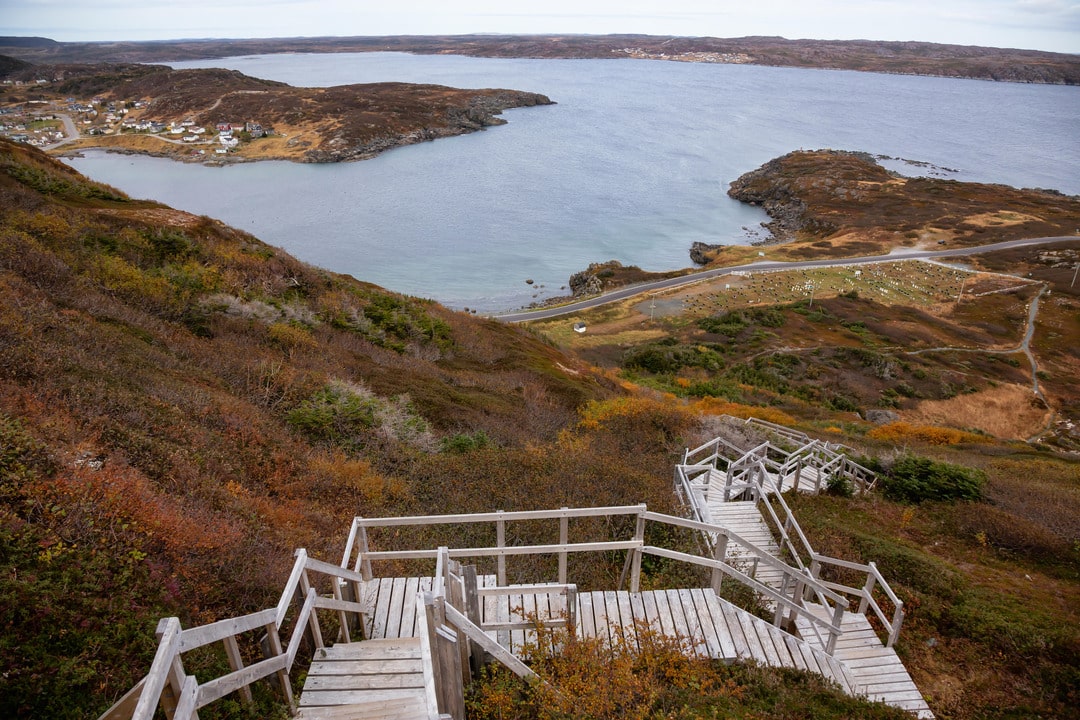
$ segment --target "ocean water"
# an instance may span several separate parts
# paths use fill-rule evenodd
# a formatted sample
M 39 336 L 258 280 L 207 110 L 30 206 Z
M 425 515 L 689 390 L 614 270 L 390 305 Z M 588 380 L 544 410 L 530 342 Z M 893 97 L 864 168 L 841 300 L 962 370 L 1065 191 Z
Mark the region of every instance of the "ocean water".
M 647 61 L 490 59 L 386 53 L 257 56 L 179 63 L 175 67 L 225 67 L 303 87 L 383 81 L 435 83 L 461 87 L 504 87 L 545 93 L 558 105 L 506 111 L 508 124 L 468 135 L 396 149 L 368 161 L 327 165 L 269 162 L 210 167 L 151 158 L 90 152 L 69 162 L 82 172 L 134 195 L 223 220 L 307 261 L 393 290 L 487 312 L 516 308 L 561 293 L 570 275 L 593 262 L 614 259 L 653 271 L 687 267 L 692 242 L 743 243 L 760 238 L 764 212 L 726 197 L 729 182 L 774 157 L 796 149 L 829 148 L 855 150 L 932 164 L 929 168 L 892 160 L 886 166 L 911 174 L 935 173 L 957 179 L 1049 188 L 1080 195 L 1080 88 L 831 71 Z

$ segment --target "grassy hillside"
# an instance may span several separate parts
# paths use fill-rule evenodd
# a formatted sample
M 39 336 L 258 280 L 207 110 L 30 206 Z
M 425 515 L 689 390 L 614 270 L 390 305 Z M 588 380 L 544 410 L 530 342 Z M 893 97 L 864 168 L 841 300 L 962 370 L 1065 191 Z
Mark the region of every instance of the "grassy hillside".
M 1080 465 L 1064 455 L 969 432 L 893 427 L 883 435 L 832 401 L 836 387 L 802 380 L 812 366 L 830 372 L 862 355 L 804 356 L 784 390 L 763 381 L 796 364 L 783 358 L 729 378 L 733 360 L 721 350 L 730 326 L 768 360 L 780 344 L 821 333 L 824 317 L 846 319 L 852 343 L 885 336 L 893 310 L 853 297 L 764 310 L 699 331 L 666 317 L 603 348 L 559 350 L 557 327 L 548 336 L 471 317 L 306 265 L 240 231 L 93 183 L 36 151 L 0 141 L 0 562 L 0 717 L 94 717 L 147 672 L 158 617 L 176 614 L 188 626 L 267 607 L 276 601 L 297 546 L 324 560 L 336 558 L 352 516 L 648 503 L 651 509 L 675 513 L 670 470 L 683 448 L 708 437 L 710 414 L 755 412 L 854 443 L 888 468 L 899 444 L 910 452 L 982 468 L 988 478 L 980 501 L 902 503 L 891 498 L 798 498 L 799 510 L 819 551 L 856 560 L 877 560 L 907 603 L 909 619 L 898 649 L 940 717 L 1066 717 L 1079 699 L 1080 532 L 1076 527 Z M 568 681 L 602 674 L 637 684 L 645 717 L 889 717 L 795 672 L 659 665 L 647 679 L 627 660 L 586 653 L 550 670 Z M 902 379 L 930 399 L 948 362 L 914 360 L 883 386 L 876 355 L 851 402 L 871 403 Z M 476 716 L 544 716 L 544 700 L 498 677 L 472 694 Z M 583 587 L 612 587 L 622 565 L 584 558 L 569 571 Z M 255 710 L 224 701 L 201 717 L 270 717 L 276 712 L 272 693 L 260 685 Z M 619 362 L 618 344 L 632 357 L 646 335 L 664 350 L 640 358 L 680 358 L 677 372 Z M 956 324 L 911 312 L 901 318 L 903 327 L 958 340 Z M 1047 384 L 1050 403 L 1065 394 L 1072 350 L 1064 349 Z M 985 362 L 966 374 L 981 389 L 1017 368 Z M 608 717 L 606 706 L 585 698 L 557 717 Z M 189 672 L 219 672 L 221 657 L 184 658 Z M 659 564 L 645 570 L 652 587 L 674 581 Z M 971 343 L 1016 331 L 972 329 Z M 738 404 L 703 389 L 736 389 Z M 663 680 L 681 667 L 690 686 Z M 1061 305 L 1052 317 L 1068 323 L 1072 305 Z
M 554 456 L 560 430 L 575 425 L 579 405 L 615 395 L 615 385 L 525 332 L 396 294 L 309 266 L 218 222 L 127 198 L 28 148 L 0 142 L 0 548 L 7 568 L 1 581 L 4 716 L 79 717 L 103 706 L 147 670 L 156 617 L 177 612 L 190 624 L 264 607 L 279 591 L 296 546 L 326 559 L 339 552 L 352 515 L 479 508 L 637 501 L 650 469 L 666 469 L 665 447 L 644 447 L 645 457 L 592 470 L 598 484 L 561 482 Z M 596 433 L 596 443 L 627 441 Z M 463 463 L 461 452 L 471 447 L 475 460 Z

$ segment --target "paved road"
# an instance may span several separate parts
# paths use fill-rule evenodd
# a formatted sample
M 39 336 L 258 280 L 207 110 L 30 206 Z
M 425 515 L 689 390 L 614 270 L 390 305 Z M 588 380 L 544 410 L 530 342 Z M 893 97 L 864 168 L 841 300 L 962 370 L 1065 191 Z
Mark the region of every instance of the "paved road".
M 493 316 L 497 320 L 514 323 L 547 319 L 578 312 L 646 293 L 687 285 L 739 271 L 752 272 L 795 270 L 823 267 L 837 267 L 918 259 L 933 259 L 981 254 L 1001 250 L 1028 246 L 1080 240 L 1080 235 L 1023 239 L 1001 242 L 975 247 L 960 247 L 934 251 L 898 249 L 887 255 L 868 256 L 801 261 L 759 261 L 747 264 L 713 269 L 678 277 L 624 287 L 603 295 L 559 307 L 506 313 Z
M 79 139 L 80 135 L 76 125 L 69 115 L 65 114 L 55 113 L 61 120 L 65 129 L 66 137 L 58 142 L 43 147 L 42 150 L 51 150 Z

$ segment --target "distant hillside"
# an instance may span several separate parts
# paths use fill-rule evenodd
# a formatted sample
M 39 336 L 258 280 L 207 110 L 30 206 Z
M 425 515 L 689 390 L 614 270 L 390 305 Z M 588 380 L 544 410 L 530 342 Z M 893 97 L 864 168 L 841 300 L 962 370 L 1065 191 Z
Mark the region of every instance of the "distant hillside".
M 0 36 L 0 46 L 4 47 L 49 49 L 57 47 L 60 43 L 49 38 L 35 37 Z
M 16 73 L 27 69 L 33 67 L 32 64 L 6 55 L 0 55 L 0 78 L 6 78 Z
M 637 35 L 462 35 L 458 36 L 390 36 L 256 39 L 6 45 L 0 40 L 0 51 L 35 62 L 160 62 L 283 52 L 350 52 L 393 51 L 429 54 L 455 54 L 485 57 L 590 58 L 635 57 L 694 62 L 734 62 L 763 65 L 820 68 L 1054 84 L 1080 85 L 1080 56 L 1030 50 L 951 45 L 921 42 L 793 40 L 777 37 L 716 38 Z

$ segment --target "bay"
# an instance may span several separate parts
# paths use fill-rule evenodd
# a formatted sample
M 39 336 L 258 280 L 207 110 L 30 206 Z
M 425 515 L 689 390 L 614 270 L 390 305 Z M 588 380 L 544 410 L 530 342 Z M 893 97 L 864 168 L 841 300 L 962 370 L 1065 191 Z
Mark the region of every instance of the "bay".
M 385 81 L 435 83 L 461 87 L 504 87 L 545 93 L 558 105 L 506 111 L 509 124 L 469 135 L 396 149 L 368 161 L 327 165 L 268 162 L 209 167 L 163 159 L 90 152 L 69 162 L 85 174 L 133 194 L 225 221 L 314 264 L 398 291 L 492 313 L 562 293 L 570 275 L 592 262 L 613 259 L 654 271 L 686 267 L 691 243 L 744 243 L 758 239 L 765 214 L 726 197 L 727 184 L 740 175 L 789 150 L 827 147 L 863 151 L 932 164 L 927 168 L 896 160 L 884 163 L 897 171 L 1080 193 L 1080 88 L 833 71 L 629 60 L 533 60 L 362 53 L 317 55 L 272 55 L 177 63 L 174 67 L 224 67 L 302 87 Z

